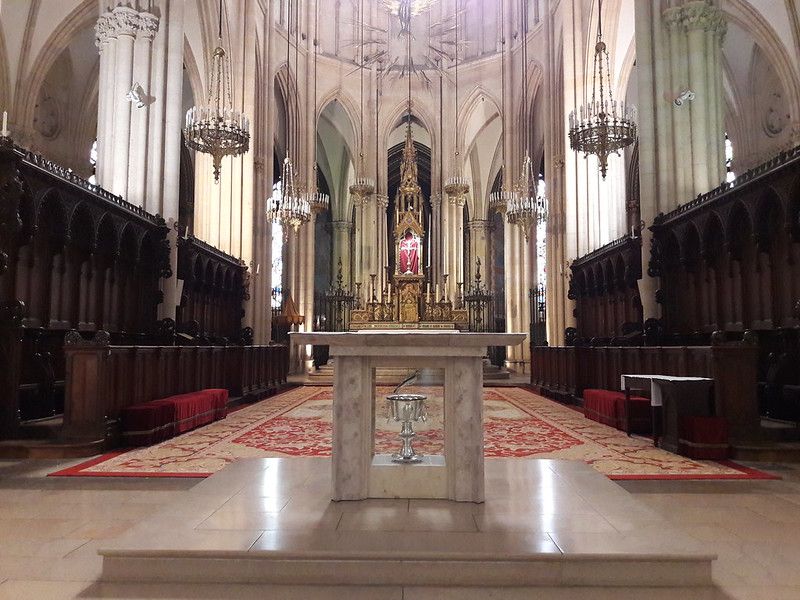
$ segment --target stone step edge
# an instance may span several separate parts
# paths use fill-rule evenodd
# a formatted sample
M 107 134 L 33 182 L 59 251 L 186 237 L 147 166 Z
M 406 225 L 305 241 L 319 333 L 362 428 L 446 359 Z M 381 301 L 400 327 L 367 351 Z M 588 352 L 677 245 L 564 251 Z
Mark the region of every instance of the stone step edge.
M 694 587 L 705 587 L 713 584 L 711 573 L 712 555 L 587 555 L 568 555 L 552 554 L 530 555 L 521 560 L 501 559 L 496 555 L 481 559 L 431 559 L 419 557 L 413 559 L 385 558 L 355 559 L 336 557 L 301 558 L 279 557 L 279 553 L 184 551 L 116 551 L 103 551 L 103 568 L 100 581 L 116 582 L 201 583 L 259 583 L 305 585 L 427 585 L 483 587 L 489 586 Z

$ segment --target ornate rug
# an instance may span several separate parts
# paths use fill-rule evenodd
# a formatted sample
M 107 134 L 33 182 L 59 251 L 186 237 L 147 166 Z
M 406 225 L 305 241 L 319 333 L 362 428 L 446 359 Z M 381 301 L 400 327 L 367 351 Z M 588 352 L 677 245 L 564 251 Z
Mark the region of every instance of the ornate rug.
M 207 477 L 237 459 L 255 457 L 330 456 L 332 388 L 306 386 L 293 389 L 233 412 L 224 419 L 154 446 L 109 454 L 51 474 L 56 476 L 168 477 Z M 651 439 L 628 436 L 623 432 L 585 418 L 580 411 L 544 398 L 522 388 L 484 388 L 485 457 L 527 457 L 581 460 L 612 479 L 762 479 L 774 476 L 730 462 L 693 460 L 653 447 Z M 442 454 L 444 442 L 442 423 L 442 387 L 420 387 L 408 389 L 429 395 L 427 422 L 416 425 L 415 450 L 426 454 Z M 378 388 L 376 396 L 376 447 L 378 453 L 393 453 L 399 448 L 399 424 L 388 421 L 384 397 L 392 388 Z

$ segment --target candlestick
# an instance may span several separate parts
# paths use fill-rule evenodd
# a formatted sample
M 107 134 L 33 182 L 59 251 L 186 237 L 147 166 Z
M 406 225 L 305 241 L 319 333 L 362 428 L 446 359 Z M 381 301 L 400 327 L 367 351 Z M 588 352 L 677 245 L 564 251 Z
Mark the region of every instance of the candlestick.
M 436 283 L 435 290 L 435 301 L 438 302 L 440 297 L 440 288 L 439 283 Z

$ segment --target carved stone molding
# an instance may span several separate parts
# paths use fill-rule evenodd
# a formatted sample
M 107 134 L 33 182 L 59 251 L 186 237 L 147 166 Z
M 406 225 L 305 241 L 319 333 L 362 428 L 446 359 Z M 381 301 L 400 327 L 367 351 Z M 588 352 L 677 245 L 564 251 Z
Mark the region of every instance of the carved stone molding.
M 141 19 L 139 13 L 134 9 L 124 6 L 117 6 L 112 12 L 109 23 L 113 31 L 113 37 L 126 36 L 135 36 L 140 26 Z
M 151 41 L 159 30 L 159 18 L 151 13 L 143 12 L 139 14 L 139 19 L 137 31 L 137 36 L 146 40 Z
M 100 50 L 101 53 L 107 43 L 114 35 L 114 28 L 112 22 L 113 16 L 111 12 L 106 12 L 99 17 L 95 26 L 95 44 Z
M 349 221 L 332 221 L 330 225 L 331 225 L 333 231 L 350 233 L 354 227 L 353 223 Z

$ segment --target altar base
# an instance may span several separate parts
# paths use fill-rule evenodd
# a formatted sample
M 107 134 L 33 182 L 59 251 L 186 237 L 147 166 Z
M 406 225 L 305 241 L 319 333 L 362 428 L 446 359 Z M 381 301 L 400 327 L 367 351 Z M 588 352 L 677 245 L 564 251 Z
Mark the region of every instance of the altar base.
M 246 584 L 263 598 L 339 598 L 344 594 L 372 593 L 369 598 L 442 598 L 483 599 L 491 597 L 586 600 L 610 596 L 617 600 L 677 598 L 691 600 L 711 598 L 711 564 L 715 557 L 617 485 L 582 462 L 528 459 L 491 459 L 487 464 L 487 497 L 484 505 L 425 500 L 373 500 L 335 503 L 324 499 L 331 478 L 330 459 L 313 458 L 241 459 L 192 488 L 192 498 L 184 498 L 138 526 L 123 539 L 110 541 L 99 553 L 104 556 L 101 583 L 158 584 L 185 591 L 187 584 L 202 584 L 213 597 L 233 597 L 233 586 Z M 397 593 L 385 597 L 376 586 L 392 587 Z M 290 594 L 284 586 L 296 586 Z M 651 525 L 642 529 L 645 518 Z

